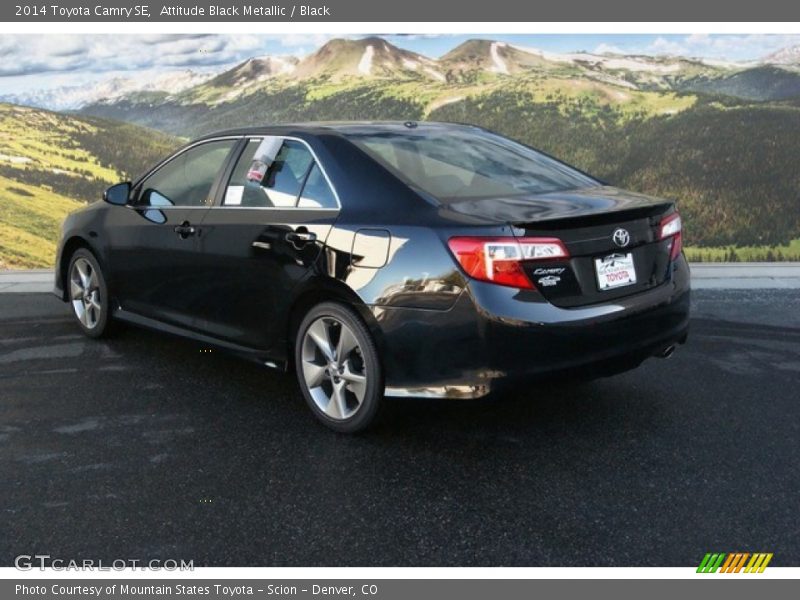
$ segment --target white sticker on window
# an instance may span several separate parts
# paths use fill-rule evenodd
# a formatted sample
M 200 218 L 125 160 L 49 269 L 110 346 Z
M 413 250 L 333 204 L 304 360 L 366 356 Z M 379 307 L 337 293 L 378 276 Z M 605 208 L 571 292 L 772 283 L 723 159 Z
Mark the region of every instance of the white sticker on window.
M 240 186 L 232 185 L 227 188 L 224 203 L 225 205 L 236 206 L 241 205 L 244 191 L 244 186 Z

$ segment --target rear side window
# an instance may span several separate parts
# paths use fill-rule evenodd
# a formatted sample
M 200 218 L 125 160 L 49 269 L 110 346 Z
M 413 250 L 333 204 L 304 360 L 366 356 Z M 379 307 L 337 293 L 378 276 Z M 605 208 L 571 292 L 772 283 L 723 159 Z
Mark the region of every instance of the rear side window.
M 337 203 L 332 191 L 318 165 L 314 164 L 310 171 L 298 202 L 298 207 L 313 208 L 337 208 Z
M 425 192 L 443 202 L 471 198 L 520 196 L 595 186 L 598 182 L 563 163 L 508 139 L 488 132 L 468 130 L 420 130 L 410 131 L 390 131 L 375 133 L 349 133 L 348 138 L 374 159 L 388 168 L 409 185 Z
M 199 145 L 184 152 L 164 165 L 143 182 L 140 203 L 145 205 L 163 207 L 175 206 L 184 207 L 200 207 L 210 205 L 211 200 L 210 195 L 213 184 L 237 140 L 220 140 Z
M 238 160 L 227 187 L 223 203 L 225 206 L 305 208 L 337 207 L 332 191 L 310 151 L 303 143 L 292 140 L 285 140 L 281 143 L 276 138 L 250 139 Z

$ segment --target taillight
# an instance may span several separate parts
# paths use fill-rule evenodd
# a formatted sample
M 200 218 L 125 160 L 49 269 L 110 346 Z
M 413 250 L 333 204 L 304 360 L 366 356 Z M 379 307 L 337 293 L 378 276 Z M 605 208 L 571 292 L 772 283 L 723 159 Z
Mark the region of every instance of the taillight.
M 663 240 L 665 239 L 672 238 L 670 253 L 671 260 L 677 259 L 680 255 L 682 248 L 682 222 L 679 213 L 676 212 L 662 219 L 659 228 L 659 239 Z
M 555 238 L 475 237 L 452 237 L 448 242 L 449 247 L 466 274 L 474 279 L 522 289 L 534 289 L 533 284 L 522 269 L 523 261 L 567 258 L 569 254 L 562 242 Z

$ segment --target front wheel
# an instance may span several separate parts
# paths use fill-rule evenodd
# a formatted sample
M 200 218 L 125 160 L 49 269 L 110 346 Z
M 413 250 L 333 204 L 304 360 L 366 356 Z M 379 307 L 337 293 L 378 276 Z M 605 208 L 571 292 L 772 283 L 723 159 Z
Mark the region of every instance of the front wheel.
M 357 314 L 350 308 L 342 304 L 327 301 L 312 308 L 302 322 L 298 330 L 295 346 L 295 361 L 298 380 L 305 399 L 317 418 L 334 431 L 352 433 L 363 430 L 371 424 L 377 413 L 383 397 L 383 375 L 376 347 L 369 331 Z
M 74 315 L 79 326 L 85 334 L 91 337 L 98 338 L 108 334 L 110 330 L 111 321 L 110 316 L 110 305 L 106 280 L 96 259 L 90 251 L 82 248 L 77 250 L 71 257 L 67 273 L 67 283 L 69 290 L 69 299 Z

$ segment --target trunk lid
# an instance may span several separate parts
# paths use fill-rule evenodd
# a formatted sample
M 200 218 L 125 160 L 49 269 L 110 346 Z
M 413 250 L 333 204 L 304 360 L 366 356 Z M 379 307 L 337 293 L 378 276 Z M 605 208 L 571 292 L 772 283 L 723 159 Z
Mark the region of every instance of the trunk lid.
M 603 302 L 646 291 L 668 282 L 671 273 L 670 240 L 659 240 L 659 225 L 663 217 L 675 210 L 673 202 L 604 186 L 518 198 L 498 198 L 460 201 L 447 204 L 447 210 L 491 222 L 503 222 L 514 226 L 519 237 L 555 237 L 560 239 L 569 251 L 570 259 L 528 261 L 524 263 L 525 272 L 549 303 L 562 307 L 574 307 Z M 629 254 L 632 259 L 637 282 L 602 290 L 596 261 L 615 256 L 625 261 Z M 627 232 L 627 243 L 614 242 L 614 234 L 619 228 Z

